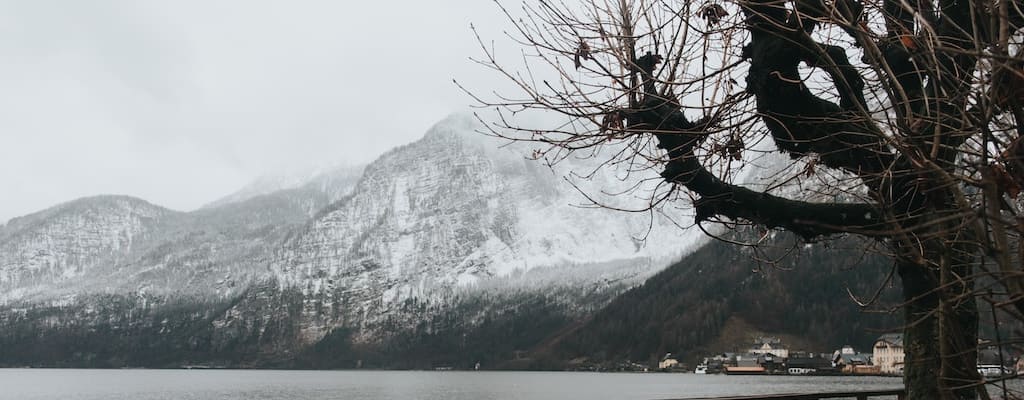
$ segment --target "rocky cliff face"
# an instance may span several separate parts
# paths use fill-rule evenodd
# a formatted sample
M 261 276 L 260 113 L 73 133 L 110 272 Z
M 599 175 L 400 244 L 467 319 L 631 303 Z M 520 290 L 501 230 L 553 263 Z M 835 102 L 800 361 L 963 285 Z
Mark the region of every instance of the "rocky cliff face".
M 122 196 L 101 196 L 76 200 L 30 215 L 14 219 L 0 229 L 0 284 L 5 290 L 0 298 L 4 303 L 68 303 L 83 295 L 139 293 L 162 297 L 228 297 L 236 295 L 253 281 L 266 276 L 273 252 L 287 234 L 303 224 L 318 210 L 330 203 L 332 193 L 350 190 L 351 182 L 341 181 L 341 187 L 334 185 L 306 186 L 255 196 L 222 206 L 207 208 L 188 213 L 173 211 L 134 198 Z
M 548 169 L 513 152 L 490 149 L 475 136 L 471 119 L 453 117 L 434 127 L 421 141 L 391 151 L 367 167 L 351 196 L 330 206 L 286 243 L 271 267 L 276 278 L 285 286 L 300 288 L 306 300 L 305 310 L 337 310 L 339 315 L 309 315 L 304 337 L 319 338 L 340 324 L 354 329 L 365 342 L 381 336 L 378 326 L 409 301 L 425 301 L 432 304 L 448 304 L 453 298 L 500 277 L 505 290 L 543 290 L 568 280 L 579 286 L 626 280 L 625 286 L 641 280 L 682 252 L 679 246 L 650 247 L 630 235 L 640 235 L 648 222 L 643 215 L 618 214 L 607 210 L 575 209 L 569 205 L 580 200 L 575 192 Z M 583 281 L 568 273 L 559 275 L 557 271 L 587 271 Z M 547 281 L 528 279 L 524 276 L 547 273 Z M 668 230 L 668 223 L 657 218 L 657 229 Z M 417 318 L 412 315 L 408 325 L 415 325 Z
M 133 198 L 118 196 L 99 196 L 65 203 L 41 212 L 14 219 L 0 228 L 0 290 L 5 301 L 43 295 L 56 289 L 76 285 L 81 279 L 110 273 L 110 267 L 123 261 L 137 246 L 155 233 L 157 226 L 175 212 Z
M 249 360 L 286 359 L 325 339 L 336 340 L 340 331 L 351 344 L 374 346 L 416 331 L 435 332 L 439 318 L 468 330 L 514 308 L 525 298 L 543 298 L 544 310 L 570 318 L 604 304 L 614 295 L 643 280 L 694 246 L 699 234 L 683 231 L 656 213 L 628 213 L 571 206 L 584 198 L 562 179 L 574 168 L 591 168 L 585 161 L 569 160 L 553 170 L 523 158 L 521 149 L 496 148 L 500 143 L 476 134 L 472 118 L 455 116 L 442 121 L 417 142 L 391 150 L 353 177 L 352 169 L 333 170 L 300 183 L 255 185 L 192 213 L 173 212 L 136 199 L 106 197 L 80 200 L 12 221 L 0 229 L 0 284 L 6 289 L 4 326 L 68 332 L 116 323 L 120 332 L 173 332 L 175 339 L 150 346 L 155 355 L 165 345 L 202 354 L 246 353 L 262 355 Z M 607 168 L 576 186 L 609 190 L 634 185 Z M 121 299 L 117 308 L 93 304 Z M 61 316 L 74 308 L 77 318 Z M 2 344 L 18 343 L 18 339 L 9 337 Z

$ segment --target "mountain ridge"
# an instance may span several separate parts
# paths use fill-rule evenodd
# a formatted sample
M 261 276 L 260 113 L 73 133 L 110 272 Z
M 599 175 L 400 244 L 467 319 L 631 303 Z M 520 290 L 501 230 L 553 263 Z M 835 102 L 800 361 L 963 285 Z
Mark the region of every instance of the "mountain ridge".
M 246 192 L 217 204 L 189 212 L 168 211 L 146 222 L 144 234 L 127 246 L 107 251 L 85 268 L 74 263 L 54 263 L 54 277 L 67 270 L 89 272 L 58 282 L 42 279 L 32 287 L 11 287 L 3 299 L 0 320 L 10 335 L 0 338 L 0 345 L 17 347 L 36 335 L 63 351 L 50 351 L 49 362 L 91 366 L 98 358 L 117 363 L 175 362 L 170 349 L 190 347 L 189 356 L 236 365 L 278 365 L 296 362 L 305 350 L 324 340 L 340 340 L 362 349 L 384 348 L 456 324 L 473 332 L 484 332 L 496 316 L 526 318 L 517 305 L 526 299 L 548 315 L 549 325 L 590 312 L 658 270 L 699 241 L 695 232 L 680 232 L 674 223 L 655 214 L 644 215 L 568 207 L 583 200 L 578 193 L 560 180 L 574 161 L 552 170 L 524 158 L 516 149 L 489 144 L 470 117 L 456 115 L 437 123 L 418 141 L 392 149 L 361 169 L 359 178 L 319 179 L 268 193 Z M 61 343 L 87 339 L 90 343 L 107 341 L 148 348 L 135 358 L 125 358 L 103 344 L 98 352 L 78 351 Z M 23 251 L 3 252 L 11 257 L 0 265 L 0 274 L 18 271 L 28 262 Z M 578 184 L 598 188 L 623 182 L 614 170 Z M 69 232 L 119 232 L 135 226 L 123 220 L 110 218 L 108 231 L 92 226 Z M 46 252 L 65 251 L 48 232 L 35 246 Z M 650 228 L 662 232 L 643 242 L 636 239 Z M 26 247 L 26 243 L 4 240 L 0 245 Z M 15 358 L 30 363 L 32 354 L 19 354 Z M 33 215 L 48 217 L 47 209 Z

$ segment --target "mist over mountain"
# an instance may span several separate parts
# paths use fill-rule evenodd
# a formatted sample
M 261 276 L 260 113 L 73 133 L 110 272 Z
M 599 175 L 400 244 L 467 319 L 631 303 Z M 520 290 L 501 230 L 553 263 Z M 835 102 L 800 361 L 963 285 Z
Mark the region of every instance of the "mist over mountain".
M 277 174 L 268 174 L 259 177 L 237 191 L 203 206 L 204 210 L 229 204 L 241 202 L 255 197 L 268 195 L 283 191 L 296 190 L 305 192 L 306 197 L 324 197 L 327 203 L 332 203 L 348 195 L 362 174 L 363 166 L 340 165 L 331 167 L 316 167 Z

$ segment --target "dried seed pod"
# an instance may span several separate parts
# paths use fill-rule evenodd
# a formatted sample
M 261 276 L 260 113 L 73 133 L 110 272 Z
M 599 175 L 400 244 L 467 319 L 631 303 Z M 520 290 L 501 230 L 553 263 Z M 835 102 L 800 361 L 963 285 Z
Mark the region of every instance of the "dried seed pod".
M 624 116 L 622 112 L 618 111 L 612 111 L 605 114 L 602 119 L 600 132 L 603 134 L 607 132 L 620 131 L 624 128 Z
M 580 41 L 574 56 L 574 64 L 576 69 L 579 69 L 582 65 L 582 60 L 593 60 L 590 47 L 585 41 L 581 40 Z
M 714 3 L 707 3 L 698 11 L 700 16 L 705 19 L 708 25 L 717 25 L 725 17 L 729 15 L 725 8 L 718 4 Z

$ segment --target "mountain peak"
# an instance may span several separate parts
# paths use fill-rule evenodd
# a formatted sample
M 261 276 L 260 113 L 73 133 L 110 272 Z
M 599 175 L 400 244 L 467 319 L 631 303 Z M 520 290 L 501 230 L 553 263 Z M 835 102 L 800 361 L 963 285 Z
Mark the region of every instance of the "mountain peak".
M 137 209 L 143 209 L 150 213 L 162 213 L 171 212 L 171 210 L 151 203 L 143 199 L 125 195 L 116 195 L 104 194 L 84 197 L 58 204 L 40 211 L 11 219 L 4 225 L 0 225 L 4 230 L 11 231 L 23 226 L 31 221 L 38 221 L 64 213 L 85 212 L 102 208 Z
M 424 136 L 462 134 L 473 134 L 483 126 L 473 114 L 466 112 L 457 112 L 451 114 L 434 124 L 427 132 Z

